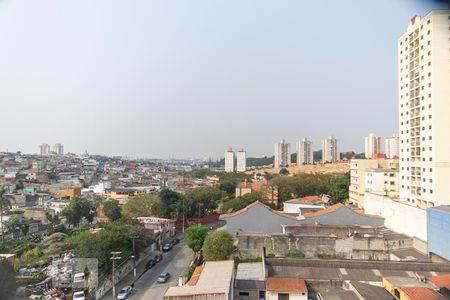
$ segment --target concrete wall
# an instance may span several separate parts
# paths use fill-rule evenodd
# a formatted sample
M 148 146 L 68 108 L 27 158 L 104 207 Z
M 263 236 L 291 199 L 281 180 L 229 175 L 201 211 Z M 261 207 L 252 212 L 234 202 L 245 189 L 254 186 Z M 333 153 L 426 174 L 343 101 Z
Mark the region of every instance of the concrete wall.
M 447 211 L 437 208 L 428 208 L 427 211 L 427 219 L 428 241 L 428 251 L 437 255 L 445 259 L 450 260 L 450 248 L 449 244 L 450 234 L 450 209 Z
M 385 226 L 397 232 L 405 234 L 413 237 L 417 237 L 422 240 L 427 241 L 426 222 L 426 211 L 413 206 L 396 201 L 384 196 L 366 192 L 365 195 L 365 205 L 364 209 L 366 214 L 372 214 L 382 216 L 385 220 Z
M 363 234 L 378 234 L 379 229 L 372 227 L 350 226 L 321 225 L 311 224 L 305 225 L 289 225 L 284 227 L 284 233 L 296 235 L 328 235 L 332 234 L 337 236 L 339 238 L 347 238 L 351 233 L 357 232 Z
M 307 300 L 307 293 L 295 293 L 289 292 L 289 300 Z M 266 300 L 277 300 L 279 299 L 278 296 L 279 293 L 275 292 L 266 292 Z

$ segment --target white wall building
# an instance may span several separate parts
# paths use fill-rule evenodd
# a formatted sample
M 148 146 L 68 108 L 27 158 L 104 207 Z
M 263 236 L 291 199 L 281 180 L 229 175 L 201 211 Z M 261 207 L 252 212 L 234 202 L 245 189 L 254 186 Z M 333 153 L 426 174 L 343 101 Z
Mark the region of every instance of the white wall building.
M 274 167 L 276 168 L 289 166 L 291 163 L 291 153 L 290 144 L 286 143 L 284 139 L 274 145 Z
M 365 157 L 369 159 L 371 159 L 374 154 L 378 154 L 381 153 L 381 138 L 374 133 L 370 133 L 369 136 L 365 137 Z
M 56 143 L 53 147 L 53 152 L 57 155 L 64 155 L 64 146 L 60 143 Z
M 393 195 L 393 193 L 398 194 L 398 177 L 399 173 L 398 169 L 390 169 L 376 168 L 374 169 L 367 169 L 365 176 L 365 190 L 368 192 L 372 192 L 383 193 L 386 195 Z
M 399 156 L 399 136 L 396 132 L 396 134 L 393 134 L 390 138 L 386 138 L 385 141 L 385 151 L 386 157 L 391 159 L 394 158 L 398 158 Z
M 322 141 L 322 162 L 335 162 L 339 160 L 340 160 L 340 155 L 339 140 L 333 137 L 334 136 L 329 136 L 329 137 L 323 140 Z
M 229 147 L 227 151 L 225 153 L 225 172 L 234 172 L 235 170 L 235 154 L 231 147 Z
M 297 165 L 308 164 L 313 164 L 313 144 L 309 139 L 305 138 L 298 142 L 297 143 Z
M 416 16 L 411 19 L 407 30 L 398 40 L 399 107 L 400 145 L 400 199 L 423 209 L 434 206 L 450 204 L 450 119 L 449 115 L 450 109 L 450 52 L 449 25 L 450 10 L 434 10 L 423 17 Z
M 50 145 L 46 144 L 42 144 L 39 146 L 40 150 L 40 155 L 49 155 L 50 153 Z
M 236 171 L 239 172 L 245 172 L 246 170 L 247 154 L 245 150 L 243 149 L 242 149 L 237 152 L 237 156 Z

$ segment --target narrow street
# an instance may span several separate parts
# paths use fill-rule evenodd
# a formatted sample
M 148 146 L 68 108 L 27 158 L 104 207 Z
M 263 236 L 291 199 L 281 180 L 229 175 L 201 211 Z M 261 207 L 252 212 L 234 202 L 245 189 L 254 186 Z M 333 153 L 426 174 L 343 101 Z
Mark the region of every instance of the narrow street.
M 152 300 L 163 299 L 163 296 L 169 286 L 177 285 L 178 277 L 187 268 L 193 256 L 192 250 L 187 247 L 182 240 L 179 244 L 174 246 L 172 250 L 163 254 L 163 260 L 157 264 L 151 269 L 145 272 L 145 260 L 137 269 L 137 279 L 134 284 L 134 289 L 132 295 L 126 299 Z M 134 281 L 133 273 L 132 272 L 116 286 L 116 295 L 122 287 L 129 285 Z M 158 284 L 156 281 L 160 273 L 167 272 L 171 274 L 170 280 L 164 284 Z M 112 290 L 102 299 L 109 300 L 115 299 L 112 296 Z

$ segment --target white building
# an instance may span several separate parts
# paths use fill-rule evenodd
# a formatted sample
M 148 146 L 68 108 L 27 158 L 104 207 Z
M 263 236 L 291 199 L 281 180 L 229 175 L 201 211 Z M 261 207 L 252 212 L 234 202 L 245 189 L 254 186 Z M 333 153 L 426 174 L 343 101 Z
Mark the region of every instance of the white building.
M 236 171 L 239 172 L 245 172 L 246 170 L 247 154 L 245 150 L 243 149 L 242 149 L 237 152 L 237 156 Z
M 291 163 L 291 153 L 290 144 L 286 143 L 284 139 L 274 145 L 274 167 L 276 168 L 289 166 Z
M 46 144 L 42 144 L 39 146 L 40 150 L 40 155 L 49 155 L 50 153 L 50 145 Z
M 449 20 L 450 10 L 434 10 L 423 17 L 415 16 L 410 21 L 406 32 L 398 39 L 399 83 L 400 171 L 400 199 L 424 209 L 428 207 L 450 204 L 450 141 L 449 137 L 450 125 L 450 73 L 450 57 Z
M 313 144 L 309 139 L 305 138 L 298 142 L 297 143 L 297 165 L 306 164 L 313 164 Z
M 53 152 L 57 155 L 64 155 L 64 146 L 60 143 L 56 143 L 53 147 Z
M 225 153 L 225 172 L 234 172 L 235 170 L 235 154 L 231 147 L 229 147 L 227 151 Z
M 322 141 L 322 162 L 335 162 L 339 160 L 340 160 L 339 140 L 334 138 L 333 136 L 329 136 L 329 137 L 323 140 Z
M 398 194 L 398 177 L 399 173 L 398 169 L 391 169 L 376 168 L 372 169 L 367 169 L 365 176 L 365 190 L 368 192 L 372 192 L 383 193 L 387 196 L 388 195 Z
M 399 136 L 396 132 L 396 134 L 393 134 L 390 138 L 386 138 L 385 141 L 385 151 L 386 157 L 391 159 L 394 158 L 398 158 L 399 156 Z
M 366 178 L 367 170 L 372 169 L 387 169 L 398 170 L 398 160 L 391 160 L 380 158 L 378 159 L 351 159 L 350 164 L 350 175 L 349 196 L 349 200 L 359 207 L 365 207 Z
M 381 153 L 381 138 L 374 133 L 370 133 L 369 136 L 365 137 L 365 157 L 369 159 L 371 159 L 374 154 L 378 154 Z

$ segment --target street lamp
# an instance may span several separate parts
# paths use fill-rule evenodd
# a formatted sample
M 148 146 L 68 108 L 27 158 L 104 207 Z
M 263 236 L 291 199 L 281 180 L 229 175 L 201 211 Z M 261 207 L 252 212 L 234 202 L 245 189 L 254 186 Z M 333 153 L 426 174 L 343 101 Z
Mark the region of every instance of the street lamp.
M 135 243 L 135 239 L 139 237 L 136 236 L 131 236 L 132 242 L 133 254 L 132 259 L 133 257 L 133 272 L 135 278 L 137 276 L 136 271 L 136 258 Z
M 112 258 L 111 256 L 112 263 L 113 261 L 112 278 L 112 285 L 113 297 L 115 297 L 115 262 L 116 260 L 120 260 L 122 258 L 119 255 L 122 253 L 120 252 L 111 252 Z

